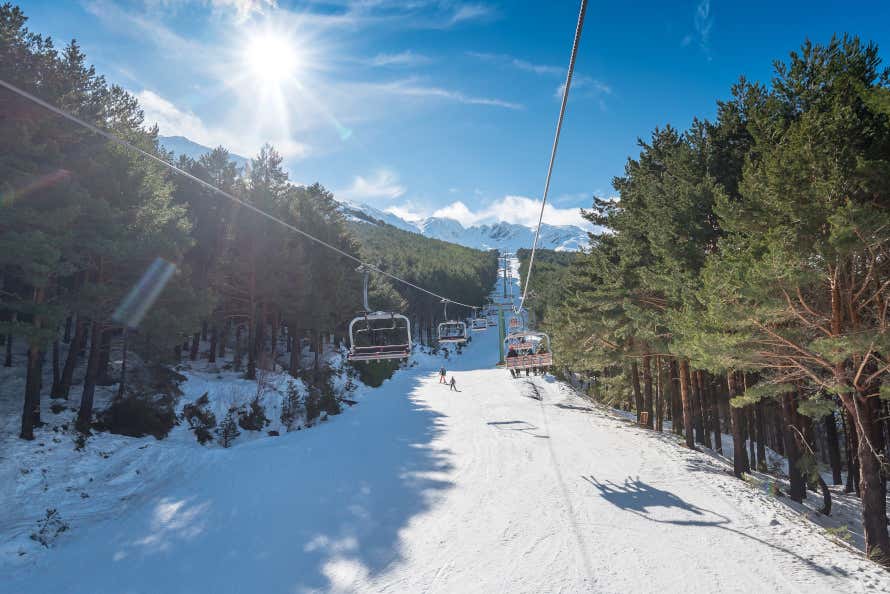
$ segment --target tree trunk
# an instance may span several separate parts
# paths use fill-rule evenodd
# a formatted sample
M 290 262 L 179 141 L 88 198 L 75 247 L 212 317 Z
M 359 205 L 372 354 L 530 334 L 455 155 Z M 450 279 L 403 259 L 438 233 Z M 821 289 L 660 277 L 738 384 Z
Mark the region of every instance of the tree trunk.
M 738 478 L 742 478 L 744 473 L 749 467 L 749 463 L 747 453 L 745 447 L 744 437 L 742 424 L 743 412 L 739 407 L 734 406 L 730 403 L 730 413 L 732 424 L 733 448 L 733 473 Z M 736 373 L 729 371 L 727 374 L 727 381 L 730 399 L 741 394 L 741 386 Z
M 860 471 L 858 455 L 859 441 L 852 414 L 845 407 L 842 418 L 844 425 L 844 430 L 846 438 L 847 464 L 847 481 L 845 487 L 845 493 L 855 493 L 858 497 L 860 494 Z
M 218 354 L 217 354 L 220 359 L 224 359 L 226 355 L 227 342 L 230 330 L 230 322 L 227 321 L 223 326 L 221 331 L 221 335 L 218 341 Z
M 248 357 L 247 368 L 245 375 L 245 379 L 256 380 L 256 364 L 257 338 L 256 328 L 253 323 L 248 324 L 247 349 L 247 353 Z
M 52 348 L 52 384 L 50 392 L 51 396 L 55 395 L 59 391 L 60 377 L 60 363 L 59 340 L 57 339 L 53 341 Z
M 242 334 L 242 325 L 238 324 L 236 327 L 234 345 L 234 358 L 233 362 L 235 371 L 240 371 L 242 367 L 243 353 L 241 336 Z
M 682 414 L 686 445 L 691 449 L 695 449 L 693 429 L 693 416 L 692 405 L 690 401 L 690 391 L 689 368 L 688 363 L 685 359 L 681 359 L 679 363 L 680 397 L 681 395 Z
M 884 565 L 890 564 L 890 539 L 888 535 L 884 479 L 878 455 L 884 450 L 878 422 L 877 408 L 879 404 L 877 398 L 864 398 L 854 395 L 844 399 L 852 405 L 856 429 L 860 432 L 858 443 L 859 477 L 859 492 L 862 503 L 862 514 L 866 545 L 866 555 L 871 559 Z
M 70 344 L 71 336 L 72 320 L 72 316 L 70 315 L 66 317 L 63 338 L 63 342 L 66 344 Z
M 74 370 L 76 366 L 80 351 L 82 350 L 86 335 L 86 325 L 79 315 L 75 325 L 74 335 L 70 343 L 57 391 L 51 395 L 55 398 L 62 398 L 66 399 L 69 397 L 70 389 L 72 383 Z
M 651 367 L 651 357 L 648 353 L 648 346 L 647 350 L 642 359 L 643 371 L 643 405 L 644 409 L 647 413 L 647 420 L 645 426 L 651 430 L 653 427 L 654 416 L 653 405 L 653 391 Z
M 8 332 L 6 338 L 4 364 L 5 367 L 12 367 L 12 359 L 14 336 L 13 332 Z M 14 323 L 17 319 L 17 314 L 13 313 L 10 320 Z
M 764 402 L 761 400 L 754 405 L 755 423 L 755 432 L 757 444 L 757 470 L 766 471 L 767 467 L 765 436 L 765 422 L 764 418 L 765 412 Z
M 678 435 L 682 435 L 683 419 L 682 405 L 679 390 L 679 366 L 676 359 L 671 359 L 668 366 L 669 378 L 669 391 L 670 391 L 672 431 Z
M 709 429 L 710 423 L 707 413 L 709 409 L 707 394 L 704 388 L 703 372 L 698 370 L 693 373 L 693 381 L 696 393 L 698 394 L 699 410 L 699 415 L 701 419 L 701 429 L 702 442 L 706 447 L 711 448 L 712 446 Z
M 711 415 L 711 426 L 714 436 L 714 448 L 717 453 L 723 454 L 722 441 L 722 431 L 720 421 L 720 409 L 718 401 L 718 396 L 714 388 L 712 378 L 713 377 L 706 373 L 702 375 L 703 383 L 703 391 L 707 394 L 710 405 Z
M 201 325 L 201 340 L 206 341 L 208 337 L 208 324 L 206 319 L 203 319 Z
M 656 424 L 655 429 L 659 432 L 663 431 L 664 408 L 665 388 L 665 373 L 663 361 L 660 357 L 656 357 L 656 376 L 657 380 L 656 399 Z
M 39 347 L 35 343 L 29 347 L 27 354 L 27 367 L 20 437 L 27 440 L 34 440 L 33 428 L 39 421 L 39 389 L 40 383 L 39 376 L 42 372 L 42 368 Z
M 787 393 L 781 396 L 784 428 L 784 445 L 788 462 L 788 471 L 790 483 L 790 499 L 800 503 L 806 495 L 805 481 L 799 466 L 801 456 L 795 432 L 796 407 L 795 394 Z
M 101 334 L 101 342 L 98 367 L 97 385 L 107 386 L 113 384 L 114 381 L 109 372 L 109 366 L 111 350 L 112 330 L 104 330 Z
M 201 337 L 201 331 L 193 333 L 190 349 L 189 356 L 190 361 L 196 361 L 198 357 L 200 347 Z
M 634 398 L 634 405 L 636 410 L 637 424 L 640 424 L 642 410 L 644 405 L 641 390 L 638 366 L 636 361 L 632 361 L 630 370 L 631 376 L 631 381 Z
M 215 323 L 210 330 L 210 341 L 208 357 L 208 363 L 216 363 L 217 352 L 218 332 L 216 324 Z
M 88 433 L 90 429 L 95 388 L 99 369 L 102 329 L 98 322 L 94 321 L 91 324 L 90 336 L 90 346 L 79 411 L 76 425 L 78 430 L 84 433 Z
M 833 485 L 842 485 L 842 474 L 839 441 L 836 422 L 834 413 L 833 412 L 825 416 L 824 422 L 829 460 L 832 471 L 832 481 Z
M 782 418 L 781 403 L 775 403 L 771 405 L 772 413 L 773 411 L 772 417 L 774 429 L 776 452 L 785 457 L 784 438 L 784 430 L 782 422 Z
M 746 413 L 748 430 L 749 446 L 749 471 L 753 468 L 757 468 L 757 461 L 763 459 L 756 456 L 756 428 L 754 407 L 750 405 L 746 407 Z
M 118 398 L 122 398 L 125 392 L 127 376 L 128 341 L 128 331 L 126 326 L 123 331 L 122 340 L 122 360 L 121 373 L 118 392 Z

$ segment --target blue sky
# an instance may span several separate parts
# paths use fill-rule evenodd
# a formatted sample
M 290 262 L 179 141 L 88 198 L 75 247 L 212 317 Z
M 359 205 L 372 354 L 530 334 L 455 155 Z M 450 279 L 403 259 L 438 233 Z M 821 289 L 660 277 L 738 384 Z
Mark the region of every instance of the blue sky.
M 283 152 L 292 180 L 323 183 L 339 197 L 367 203 L 410 218 L 437 214 L 456 218 L 467 224 L 500 220 L 532 224 L 542 189 L 578 7 L 576 0 L 129 0 L 21 1 L 32 29 L 62 42 L 76 37 L 100 72 L 140 97 L 149 121 L 158 122 L 164 135 L 180 134 L 206 145 L 222 144 L 243 155 L 251 157 L 266 140 Z M 824 42 L 835 32 L 851 32 L 879 44 L 885 57 L 890 46 L 890 2 L 750 1 L 590 2 L 552 186 L 546 222 L 563 224 L 579 222 L 578 208 L 589 206 L 591 195 L 612 195 L 611 178 L 622 173 L 626 158 L 636 154 L 636 138 L 647 137 L 655 126 L 687 127 L 694 116 L 709 117 L 740 75 L 768 82 L 774 59 L 783 59 L 807 38 Z

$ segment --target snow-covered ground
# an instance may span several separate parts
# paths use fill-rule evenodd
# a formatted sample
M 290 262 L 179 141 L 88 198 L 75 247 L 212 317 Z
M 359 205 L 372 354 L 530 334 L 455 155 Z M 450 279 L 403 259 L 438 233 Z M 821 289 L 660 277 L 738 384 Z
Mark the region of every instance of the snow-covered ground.
M 359 404 L 313 429 L 239 442 L 229 449 L 145 440 L 154 448 L 176 448 L 185 456 L 163 480 L 154 476 L 145 491 L 112 513 L 83 522 L 57 540 L 54 547 L 6 570 L 0 591 L 13 593 L 298 592 L 685 592 L 698 587 L 714 592 L 890 592 L 890 575 L 851 550 L 836 545 L 823 530 L 760 489 L 729 476 L 721 459 L 680 447 L 675 439 L 636 427 L 614 412 L 595 406 L 550 376 L 515 379 L 496 367 L 498 337 L 493 329 L 477 334 L 465 352 L 444 362 L 461 392 L 452 392 L 435 377 L 442 358 L 422 354 L 378 389 L 360 388 Z

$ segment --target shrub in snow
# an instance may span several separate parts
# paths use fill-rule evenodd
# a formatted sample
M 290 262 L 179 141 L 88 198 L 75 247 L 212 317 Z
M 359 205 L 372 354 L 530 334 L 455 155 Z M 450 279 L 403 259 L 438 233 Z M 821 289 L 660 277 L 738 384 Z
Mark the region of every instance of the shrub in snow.
M 163 439 L 170 432 L 176 421 L 172 399 L 168 394 L 155 397 L 140 394 L 114 398 L 109 407 L 99 414 L 97 429 L 106 430 L 112 433 L 136 437 L 151 435 L 158 439 Z
M 38 521 L 38 530 L 30 535 L 31 539 L 48 548 L 61 533 L 65 532 L 69 528 L 68 524 L 63 521 L 57 510 L 52 508 L 46 510 L 46 514 L 42 519 Z
M 321 412 L 321 397 L 319 389 L 313 385 L 309 390 L 305 400 L 305 412 L 307 425 L 311 425 L 319 416 Z
M 236 409 L 230 408 L 226 416 L 220 424 L 217 430 L 217 434 L 219 442 L 224 448 L 228 448 L 240 434 L 236 420 L 235 422 Z
M 329 380 L 324 382 L 323 382 L 320 388 L 320 403 L 321 410 L 325 412 L 329 415 L 338 415 L 341 411 L 341 407 L 335 393 L 334 389 Z
M 204 394 L 193 403 L 185 405 L 183 409 L 183 417 L 185 418 L 200 444 L 203 444 L 213 439 L 212 430 L 216 427 L 217 421 L 215 416 L 209 408 L 209 399 L 208 392 Z
M 283 399 L 281 405 L 280 420 L 282 424 L 288 431 L 292 430 L 295 422 L 302 412 L 302 405 L 297 387 L 293 381 L 288 381 L 285 397 Z
M 270 422 L 265 415 L 265 409 L 258 399 L 260 398 L 256 398 L 249 403 L 247 410 L 242 408 L 239 412 L 238 424 L 242 429 L 252 431 L 260 431 Z

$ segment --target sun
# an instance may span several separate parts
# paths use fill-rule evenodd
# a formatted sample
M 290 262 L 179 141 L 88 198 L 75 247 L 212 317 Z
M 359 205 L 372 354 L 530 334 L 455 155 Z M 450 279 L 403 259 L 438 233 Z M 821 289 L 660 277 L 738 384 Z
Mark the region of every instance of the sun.
M 245 64 L 253 77 L 265 83 L 280 83 L 287 79 L 295 77 L 301 65 L 299 53 L 294 44 L 283 35 L 271 33 L 257 34 L 248 39 L 244 49 L 244 58 Z

